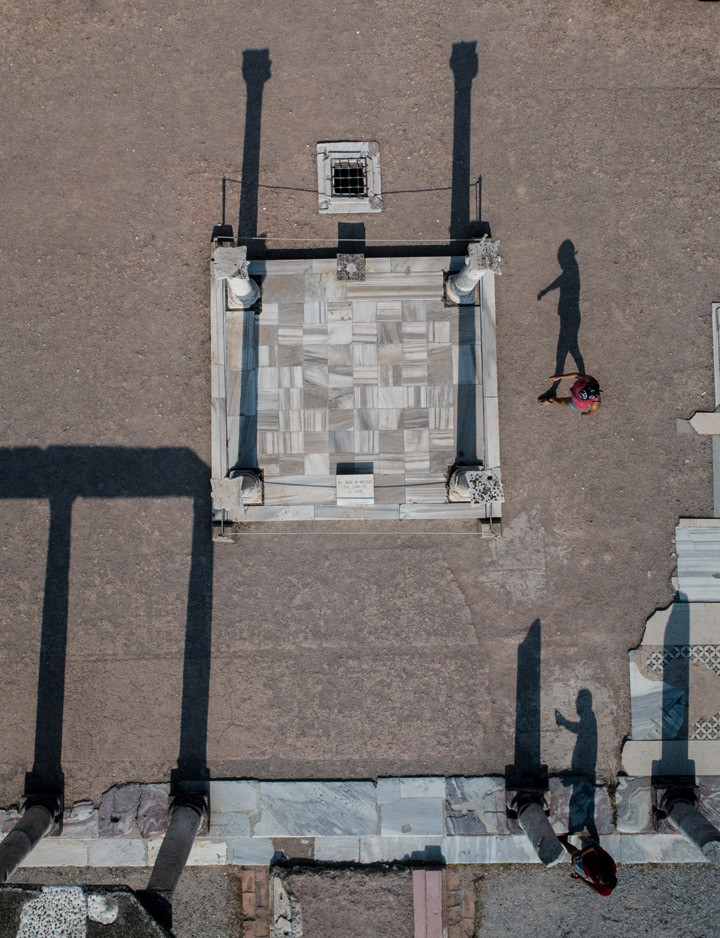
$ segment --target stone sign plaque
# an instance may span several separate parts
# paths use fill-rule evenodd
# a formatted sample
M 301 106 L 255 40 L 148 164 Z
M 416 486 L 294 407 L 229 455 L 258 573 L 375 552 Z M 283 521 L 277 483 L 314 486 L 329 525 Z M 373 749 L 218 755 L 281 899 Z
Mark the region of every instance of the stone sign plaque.
M 357 474 L 355 475 L 336 475 L 337 505 L 363 505 L 374 504 L 374 474 Z

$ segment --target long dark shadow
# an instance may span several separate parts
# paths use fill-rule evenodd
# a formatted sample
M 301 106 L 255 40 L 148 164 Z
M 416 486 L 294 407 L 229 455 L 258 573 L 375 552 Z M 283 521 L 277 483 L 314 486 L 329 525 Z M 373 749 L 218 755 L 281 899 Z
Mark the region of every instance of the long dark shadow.
M 693 788 L 695 777 L 695 762 L 689 758 L 689 713 L 690 657 L 685 652 L 690 643 L 690 612 L 689 603 L 674 602 L 665 630 L 663 651 L 662 734 L 661 758 L 652 763 L 652 776 L 656 779 L 673 776 L 675 786 L 686 784 L 688 788 Z M 676 654 L 677 646 L 683 647 L 683 653 Z M 682 706 L 682 719 L 677 719 L 680 706 Z
M 478 463 L 477 446 L 477 374 L 478 370 L 475 319 L 476 310 L 474 306 L 459 306 L 457 312 L 459 322 L 458 343 L 458 383 L 456 445 L 455 466 L 474 466 Z
M 62 797 L 62 737 L 66 668 L 72 503 L 78 498 L 144 498 L 185 497 L 193 499 L 193 528 L 185 636 L 183 691 L 177 778 L 203 779 L 207 776 L 206 749 L 211 640 L 213 554 L 212 550 L 209 469 L 191 450 L 180 448 L 142 449 L 80 446 L 66 447 L 0 449 L 0 499 L 48 499 L 51 508 L 39 659 L 34 762 L 26 778 L 26 795 L 55 794 Z
M 555 715 L 557 724 L 576 735 L 577 739 L 573 751 L 571 763 L 571 779 L 565 784 L 572 784 L 572 792 L 569 805 L 569 833 L 586 831 L 597 841 L 598 835 L 595 820 L 595 793 L 597 750 L 597 722 L 592 706 L 592 693 L 587 689 L 582 689 L 577 693 L 576 704 L 577 720 L 569 720 L 556 710 Z
M 261 250 L 265 243 L 251 240 L 257 236 L 261 129 L 262 103 L 264 84 L 271 78 L 269 49 L 248 49 L 243 52 L 242 73 L 246 86 L 246 101 L 240 203 L 238 221 L 238 244 L 248 242 L 248 249 Z
M 491 231 L 488 224 L 481 222 L 481 184 L 480 177 L 472 185 L 475 190 L 474 197 L 477 218 L 472 221 L 470 211 L 471 187 L 471 105 L 472 83 L 478 72 L 478 59 L 475 42 L 460 42 L 453 44 L 450 65 L 454 78 L 453 139 L 450 223 L 449 229 L 450 241 L 454 242 L 452 253 L 464 255 L 467 243 L 461 239 L 474 238 Z
M 540 619 L 536 619 L 531 625 L 525 638 L 518 647 L 517 661 L 515 733 L 514 763 L 506 768 L 506 783 L 508 788 L 517 788 L 541 786 L 547 783 L 547 766 L 541 763 L 541 666 L 542 632 Z
M 258 423 L 257 410 L 258 388 L 258 352 L 259 330 L 258 318 L 253 310 L 243 311 L 242 372 L 240 394 L 240 409 L 237 458 L 232 468 L 245 469 L 259 469 L 257 453 L 257 427 Z
M 585 365 L 579 346 L 578 336 L 581 323 L 580 302 L 580 277 L 575 246 L 571 240 L 567 239 L 558 248 L 557 259 L 562 271 L 554 281 L 538 293 L 538 301 L 551 291 L 558 290 L 558 304 L 559 328 L 554 375 L 564 374 L 568 355 L 573 359 L 576 372 L 585 374 Z M 556 395 L 560 381 L 554 383 L 543 396 L 548 397 Z

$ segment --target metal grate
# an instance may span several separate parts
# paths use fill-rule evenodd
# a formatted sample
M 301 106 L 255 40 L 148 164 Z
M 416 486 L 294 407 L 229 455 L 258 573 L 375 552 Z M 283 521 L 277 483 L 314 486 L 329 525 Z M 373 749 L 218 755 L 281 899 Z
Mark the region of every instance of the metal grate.
M 367 173 L 367 161 L 363 159 L 331 159 L 331 174 L 332 196 L 367 198 L 368 194 Z

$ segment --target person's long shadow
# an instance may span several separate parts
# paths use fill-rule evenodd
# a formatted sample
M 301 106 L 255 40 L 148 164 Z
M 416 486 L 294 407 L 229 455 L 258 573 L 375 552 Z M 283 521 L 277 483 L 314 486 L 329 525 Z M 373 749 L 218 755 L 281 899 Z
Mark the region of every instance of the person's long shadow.
M 566 718 L 557 709 L 555 713 L 556 723 L 576 735 L 577 739 L 573 751 L 571 763 L 571 779 L 564 780 L 564 784 L 573 786 L 569 807 L 569 833 L 587 831 L 593 839 L 597 839 L 598 835 L 595 819 L 595 793 L 597 750 L 597 722 L 592 707 L 592 693 L 587 689 L 582 689 L 577 693 L 576 704 L 578 719 L 574 721 Z
M 547 293 L 555 290 L 559 291 L 557 312 L 560 319 L 554 375 L 564 374 L 567 357 L 571 356 L 575 363 L 577 373 L 585 374 L 585 365 L 579 346 L 578 336 L 581 323 L 580 302 L 580 277 L 574 242 L 566 238 L 559 247 L 557 257 L 562 273 L 550 284 L 538 293 L 537 299 L 541 300 Z M 556 396 L 560 381 L 555 381 L 549 390 L 540 396 L 540 400 Z

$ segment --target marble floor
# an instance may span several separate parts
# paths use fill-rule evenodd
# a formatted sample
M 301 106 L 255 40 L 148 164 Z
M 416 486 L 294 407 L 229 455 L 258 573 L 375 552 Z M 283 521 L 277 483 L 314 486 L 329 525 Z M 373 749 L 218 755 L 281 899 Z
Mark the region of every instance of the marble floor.
M 445 504 L 448 472 L 457 461 L 472 464 L 486 460 L 488 410 L 496 422 L 496 402 L 494 311 L 491 322 L 479 303 L 477 307 L 446 307 L 443 298 L 443 277 L 453 258 L 367 259 L 365 282 L 338 281 L 336 260 L 251 262 L 250 272 L 263 280 L 259 312 L 226 311 L 225 360 L 228 467 L 261 468 L 264 477 L 265 505 L 334 505 L 336 472 L 373 472 L 376 504 Z

